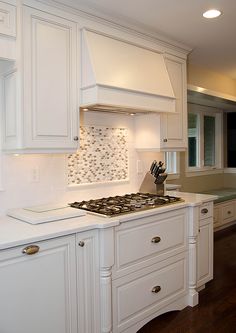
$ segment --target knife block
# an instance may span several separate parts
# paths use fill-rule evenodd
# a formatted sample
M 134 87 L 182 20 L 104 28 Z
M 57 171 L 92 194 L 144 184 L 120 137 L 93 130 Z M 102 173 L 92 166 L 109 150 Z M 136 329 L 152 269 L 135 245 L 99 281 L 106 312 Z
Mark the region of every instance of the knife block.
M 147 172 L 142 183 L 140 187 L 139 192 L 144 193 L 149 193 L 156 194 L 161 196 L 165 195 L 165 183 L 159 184 L 155 184 L 155 177 L 149 172 Z

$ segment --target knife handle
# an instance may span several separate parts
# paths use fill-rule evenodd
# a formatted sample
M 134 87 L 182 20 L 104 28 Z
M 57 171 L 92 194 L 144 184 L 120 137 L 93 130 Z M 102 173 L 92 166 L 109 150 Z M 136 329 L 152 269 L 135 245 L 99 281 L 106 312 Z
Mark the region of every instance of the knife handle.
M 157 163 L 157 162 L 158 161 L 154 160 L 151 165 L 150 169 L 150 173 L 153 174 L 153 171 Z

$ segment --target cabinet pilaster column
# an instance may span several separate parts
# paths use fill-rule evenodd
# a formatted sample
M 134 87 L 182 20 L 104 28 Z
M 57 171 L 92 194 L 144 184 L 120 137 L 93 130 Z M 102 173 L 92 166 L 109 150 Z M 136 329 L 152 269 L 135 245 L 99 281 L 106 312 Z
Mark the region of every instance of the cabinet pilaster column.
M 193 237 L 189 237 L 189 304 L 190 306 L 194 306 L 198 304 L 198 293 L 196 289 L 197 287 L 197 236 L 191 236 Z
M 101 311 L 101 332 L 104 333 L 108 333 L 112 332 L 112 296 L 111 271 L 111 267 L 105 267 L 100 269 L 100 281 Z
M 189 235 L 188 239 L 189 251 L 189 285 L 188 304 L 193 307 L 194 306 L 198 304 L 198 293 L 196 287 L 197 289 L 197 244 L 198 240 L 199 218 L 199 206 L 193 206 L 195 207 L 190 207 L 188 212 L 189 222 Z
M 100 235 L 99 239 L 100 243 L 100 300 L 101 308 L 100 312 L 101 326 L 101 333 L 111 333 L 113 328 L 112 313 L 112 267 L 114 264 L 114 228 L 109 228 L 100 230 Z

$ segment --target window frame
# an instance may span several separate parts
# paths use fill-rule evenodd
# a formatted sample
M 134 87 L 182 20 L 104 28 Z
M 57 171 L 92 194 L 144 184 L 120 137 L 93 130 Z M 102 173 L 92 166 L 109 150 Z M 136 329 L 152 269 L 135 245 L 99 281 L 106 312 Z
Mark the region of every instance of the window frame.
M 179 152 L 167 151 L 164 154 L 165 165 L 166 167 L 166 171 L 168 175 L 168 180 L 173 179 L 177 179 L 179 178 L 180 168 L 180 154 Z
M 198 165 L 193 167 L 189 167 L 189 148 L 188 146 L 186 157 L 186 172 L 187 176 L 214 174 L 215 173 L 219 173 L 223 172 L 223 111 L 219 109 L 212 107 L 200 105 L 192 103 L 188 103 L 188 114 L 190 113 L 198 115 L 199 122 L 198 127 L 198 142 L 197 152 L 198 156 L 197 157 Z M 208 116 L 215 117 L 215 166 L 205 166 L 204 163 L 204 116 Z

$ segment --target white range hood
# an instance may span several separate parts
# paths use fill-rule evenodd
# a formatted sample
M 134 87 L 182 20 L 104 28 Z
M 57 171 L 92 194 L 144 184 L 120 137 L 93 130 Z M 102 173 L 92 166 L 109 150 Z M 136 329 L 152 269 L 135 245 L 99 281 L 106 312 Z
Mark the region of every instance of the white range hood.
M 127 113 L 148 112 L 175 112 L 175 97 L 164 60 L 163 55 L 150 50 L 87 30 L 83 30 L 82 35 L 82 68 L 80 106 L 91 110 Z

